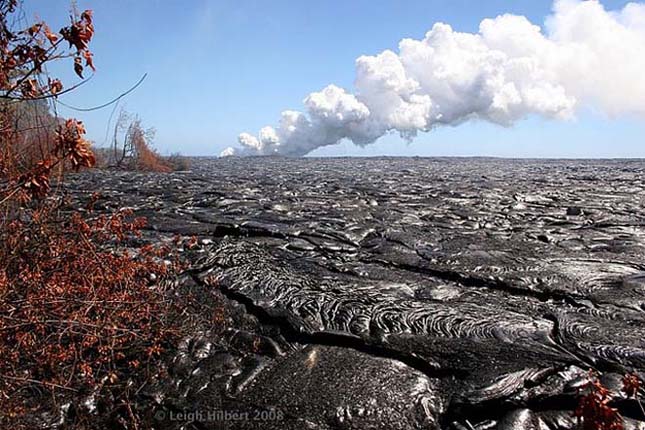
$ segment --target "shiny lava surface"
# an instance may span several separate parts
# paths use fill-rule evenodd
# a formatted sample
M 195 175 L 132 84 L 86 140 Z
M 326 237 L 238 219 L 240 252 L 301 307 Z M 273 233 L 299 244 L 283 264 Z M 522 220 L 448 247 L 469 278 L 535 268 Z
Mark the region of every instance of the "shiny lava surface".
M 261 158 L 195 159 L 191 171 L 168 174 L 105 172 L 80 174 L 72 182 L 72 192 L 79 196 L 101 187 L 103 209 L 128 206 L 149 219 L 148 238 L 197 235 L 204 244 L 184 282 L 203 283 L 222 295 L 248 323 L 230 329 L 230 339 L 216 339 L 201 332 L 179 350 L 174 385 L 160 389 L 160 397 L 190 405 L 212 405 L 254 411 L 258 408 L 280 412 L 281 417 L 201 424 L 203 428 L 361 429 L 466 428 L 536 429 L 576 428 L 571 412 L 590 368 L 596 369 L 616 396 L 615 403 L 625 418 L 626 428 L 645 428 L 639 408 L 620 392 L 620 378 L 627 372 L 645 373 L 645 162 L 637 160 L 539 160 L 380 158 L 295 159 L 267 157 Z

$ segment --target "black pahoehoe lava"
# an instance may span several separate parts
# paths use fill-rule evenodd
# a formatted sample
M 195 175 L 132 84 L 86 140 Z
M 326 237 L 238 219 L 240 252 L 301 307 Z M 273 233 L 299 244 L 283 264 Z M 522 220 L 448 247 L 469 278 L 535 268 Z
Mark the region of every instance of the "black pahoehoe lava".
M 198 428 L 362 429 L 463 428 L 575 428 L 573 414 L 578 390 L 591 367 L 603 372 L 603 382 L 619 393 L 621 375 L 630 371 L 645 377 L 645 161 L 556 161 L 472 159 L 258 159 L 195 160 L 194 171 L 167 175 L 120 173 L 81 175 L 73 183 L 77 194 L 99 181 L 110 197 L 100 201 L 115 206 L 130 206 L 149 218 L 152 234 L 174 233 L 213 238 L 183 281 L 206 284 L 226 295 L 244 323 L 223 340 L 197 334 L 178 355 L 172 388 L 160 388 L 153 394 L 178 408 L 214 407 L 274 413 L 252 420 L 201 422 Z M 634 401 L 618 394 L 615 403 L 625 417 L 627 428 L 645 428 L 644 418 Z

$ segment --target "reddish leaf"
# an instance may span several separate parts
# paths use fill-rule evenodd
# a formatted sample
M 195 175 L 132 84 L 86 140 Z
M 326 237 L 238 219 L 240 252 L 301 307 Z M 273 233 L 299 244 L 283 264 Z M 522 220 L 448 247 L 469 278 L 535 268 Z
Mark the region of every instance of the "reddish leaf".
M 55 33 L 51 32 L 50 28 L 46 25 L 44 27 L 44 32 L 46 37 L 50 42 L 52 45 L 56 43 L 58 41 L 59 37 Z
M 85 10 L 81 15 L 81 20 L 83 20 L 87 22 L 88 24 L 92 24 L 92 20 L 93 12 L 92 10 Z
M 63 87 L 62 83 L 59 79 L 55 79 L 53 80 L 49 79 L 49 84 L 50 94 L 55 95 L 62 91 Z
M 86 66 L 88 66 L 94 71 L 96 71 L 96 69 L 94 65 L 93 64 L 93 58 L 92 60 L 93 55 L 89 50 L 85 50 L 83 53 L 83 57 L 85 58 L 86 62 Z
M 83 66 L 81 62 L 81 58 L 80 57 L 76 57 L 74 61 L 74 70 L 77 75 L 82 79 L 83 79 Z
M 637 394 L 641 384 L 640 380 L 637 374 L 628 374 L 624 376 L 622 381 L 623 385 L 622 391 L 629 397 L 635 397 Z

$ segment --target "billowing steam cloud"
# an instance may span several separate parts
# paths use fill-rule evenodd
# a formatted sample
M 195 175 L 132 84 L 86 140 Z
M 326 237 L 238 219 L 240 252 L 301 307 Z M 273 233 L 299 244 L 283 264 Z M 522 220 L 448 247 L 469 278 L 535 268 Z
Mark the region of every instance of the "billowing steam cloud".
M 363 146 L 394 130 L 407 139 L 441 125 L 457 125 L 474 118 L 508 126 L 532 113 L 555 119 L 571 118 L 579 106 L 589 106 L 610 116 L 629 114 L 645 117 L 645 3 L 630 3 L 619 11 L 606 11 L 599 1 L 555 0 L 553 13 L 546 21 L 546 34 L 522 16 L 506 15 L 482 21 L 477 34 L 455 32 L 448 24 L 436 23 L 422 40 L 402 39 L 397 53 L 387 50 L 375 56 L 362 56 L 356 60 L 355 95 L 333 84 L 304 98 L 305 112 L 283 111 L 278 127 L 263 127 L 257 136 L 243 132 L 239 137 L 241 150 L 228 149 L 221 155 L 255 155 L 278 154 L 300 156 L 320 147 L 335 144 L 345 138 Z

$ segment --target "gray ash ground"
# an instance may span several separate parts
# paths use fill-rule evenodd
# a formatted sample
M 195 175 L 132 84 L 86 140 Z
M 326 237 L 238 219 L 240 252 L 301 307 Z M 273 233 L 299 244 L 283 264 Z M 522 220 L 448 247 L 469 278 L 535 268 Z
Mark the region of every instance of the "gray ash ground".
M 620 393 L 622 375 L 630 371 L 645 377 L 645 161 L 564 161 L 412 158 L 334 159 L 195 159 L 191 171 L 166 174 L 99 172 L 82 174 L 72 181 L 72 191 L 77 197 L 101 188 L 103 208 L 131 207 L 149 219 L 148 239 L 157 241 L 177 234 L 202 238 L 191 269 L 176 281 L 194 285 L 227 304 L 226 329 L 206 329 L 181 343 L 169 365 L 170 381 L 148 389 L 158 406 L 155 428 L 380 429 L 449 428 L 552 429 L 577 427 L 572 411 L 589 369 L 601 371 L 603 382 L 617 394 L 614 402 L 625 418 L 626 428 L 645 428 L 638 404 Z

